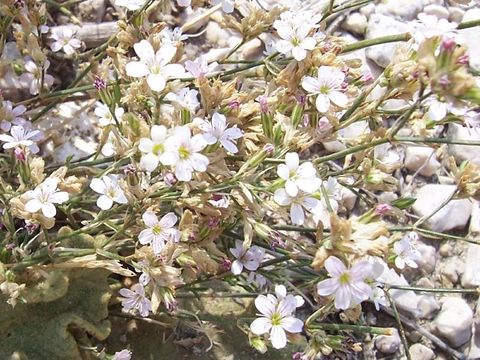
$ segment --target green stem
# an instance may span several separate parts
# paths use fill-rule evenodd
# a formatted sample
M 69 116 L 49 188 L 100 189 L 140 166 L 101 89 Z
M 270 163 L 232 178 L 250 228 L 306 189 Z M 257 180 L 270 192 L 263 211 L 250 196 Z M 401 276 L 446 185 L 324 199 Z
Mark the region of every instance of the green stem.
M 336 331 L 353 331 L 362 333 L 366 333 L 380 335 L 393 335 L 393 328 L 386 328 L 367 326 L 351 324 L 336 324 L 320 323 L 316 323 L 313 325 L 309 325 L 309 329 L 314 329 Z

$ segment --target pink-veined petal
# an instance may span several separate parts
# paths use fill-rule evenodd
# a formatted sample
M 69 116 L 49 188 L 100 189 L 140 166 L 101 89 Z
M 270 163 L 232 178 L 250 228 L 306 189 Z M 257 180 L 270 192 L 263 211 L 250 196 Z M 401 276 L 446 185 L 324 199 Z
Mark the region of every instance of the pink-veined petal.
M 169 212 L 160 219 L 159 223 L 162 228 L 169 228 L 173 227 L 176 223 L 178 219 L 174 212 Z
M 329 274 L 333 277 L 338 277 L 348 270 L 347 269 L 343 262 L 338 258 L 334 256 L 329 256 L 329 257 L 325 262 L 325 267 Z
M 282 328 L 290 333 L 299 333 L 302 331 L 303 327 L 303 322 L 300 320 L 294 317 L 290 316 L 291 317 L 286 317 L 281 320 L 281 324 Z
M 259 312 L 263 315 L 268 317 L 272 315 L 275 311 L 276 304 L 269 300 L 266 296 L 262 295 L 259 295 L 255 300 L 255 305 Z
M 331 295 L 336 292 L 339 286 L 339 283 L 337 279 L 327 279 L 322 281 L 317 284 L 317 293 L 321 296 L 327 296 Z

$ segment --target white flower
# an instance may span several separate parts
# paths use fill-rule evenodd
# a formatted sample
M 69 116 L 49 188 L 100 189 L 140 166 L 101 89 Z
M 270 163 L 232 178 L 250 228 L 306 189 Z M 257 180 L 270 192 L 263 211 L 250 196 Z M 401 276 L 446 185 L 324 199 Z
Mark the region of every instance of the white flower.
M 153 125 L 150 132 L 152 138 L 144 138 L 140 139 L 139 146 L 139 150 L 143 153 L 140 164 L 142 168 L 149 172 L 153 172 L 157 167 L 159 163 L 166 164 L 165 160 L 167 157 L 165 147 L 165 142 L 167 138 L 167 130 L 165 126 L 161 125 Z
M 292 223 L 298 225 L 303 225 L 305 220 L 305 216 L 304 209 L 311 212 L 319 206 L 319 200 L 310 196 L 306 193 L 300 192 L 299 191 L 295 197 L 289 195 L 284 188 L 276 190 L 274 194 L 274 199 L 276 203 L 282 206 L 290 206 L 290 215 Z
M 458 43 L 462 43 L 462 38 L 455 33 L 458 25 L 453 22 L 449 22 L 447 19 L 441 18 L 440 19 L 436 16 L 423 13 L 419 13 L 418 16 L 419 21 L 413 23 L 414 27 L 416 28 L 413 35 L 415 40 L 417 44 L 421 43 L 423 40 L 439 36 L 447 35 L 451 37 L 455 38 Z
M 291 53 L 295 60 L 300 61 L 304 60 L 307 54 L 307 50 L 313 50 L 316 45 L 316 40 L 308 35 L 311 30 L 310 25 L 306 24 L 296 28 L 289 26 L 289 24 L 280 20 L 276 20 L 273 25 L 277 31 L 278 35 L 283 39 L 276 42 L 276 50 L 283 54 L 287 54 Z
M 162 37 L 162 42 L 174 44 L 174 45 L 179 42 L 181 42 L 189 38 L 189 35 L 185 34 L 182 34 L 182 29 L 179 27 L 177 27 L 172 30 L 170 28 L 166 28 L 161 31 L 160 34 Z
M 220 142 L 224 148 L 228 151 L 232 153 L 237 153 L 238 151 L 235 140 L 240 138 L 244 135 L 241 130 L 235 126 L 228 128 L 226 117 L 223 115 L 218 113 L 214 113 L 212 117 L 212 121 L 210 122 L 198 118 L 194 121 L 198 123 L 199 127 L 203 132 L 203 138 L 207 144 L 213 144 Z
M 175 93 L 170 93 L 166 95 L 165 99 L 171 101 L 173 105 L 181 109 L 186 109 L 190 111 L 190 113 L 195 113 L 200 106 L 197 96 L 198 96 L 198 91 L 194 89 L 186 88 L 182 88 L 179 92 Z
M 52 30 L 51 38 L 55 41 L 50 45 L 51 50 L 54 52 L 60 51 L 62 48 L 66 55 L 70 55 L 74 54 L 75 50 L 81 47 L 81 41 L 73 37 L 74 33 L 72 29 L 67 27 L 59 27 L 59 28 Z
M 11 124 L 23 126 L 27 130 L 29 126 L 31 127 L 30 123 L 21 116 L 26 112 L 26 108 L 23 104 L 15 107 L 14 108 L 12 102 L 8 101 L 2 101 L 2 107 L 0 110 L 0 129 L 6 132 L 10 130 Z
M 317 95 L 316 104 L 317 110 L 322 113 L 326 113 L 330 107 L 330 102 L 332 102 L 339 107 L 344 108 L 348 102 L 347 96 L 342 92 L 342 85 L 345 79 L 345 74 L 337 68 L 329 66 L 321 66 L 318 70 L 317 78 L 307 76 L 302 81 L 302 87 L 309 93 L 313 95 Z
M 299 158 L 298 154 L 294 152 L 290 152 L 285 155 L 285 164 L 280 164 L 277 168 L 277 173 L 280 178 L 286 180 L 285 189 L 289 196 L 294 197 L 298 194 L 299 190 L 303 191 L 307 193 L 312 193 L 319 189 L 321 185 L 321 180 L 316 177 L 316 170 L 311 162 L 305 162 L 299 166 Z
M 246 281 L 247 281 L 248 284 L 254 283 L 255 284 L 259 287 L 262 288 L 267 285 L 267 278 L 264 276 L 255 272 L 251 271 L 248 276 Z
M 286 297 L 277 302 L 272 300 L 273 296 L 269 297 L 260 294 L 255 300 L 255 306 L 260 313 L 258 318 L 253 321 L 250 326 L 250 330 L 257 335 L 262 335 L 266 333 L 269 333 L 272 346 L 277 349 L 285 348 L 287 341 L 286 332 L 293 333 L 301 333 L 303 326 L 303 322 L 292 315 L 296 307 L 296 300 L 292 297 Z
M 37 130 L 30 131 L 21 126 L 13 126 L 10 131 L 10 135 L 0 134 L 0 141 L 6 142 L 3 144 L 3 148 L 6 149 L 14 148 L 20 146 L 25 146 L 29 148 L 33 154 L 38 153 L 39 149 L 37 145 L 36 145 L 34 141 L 42 133 Z
M 265 255 L 265 250 L 257 246 L 252 246 L 248 249 L 245 249 L 242 241 L 236 240 L 235 244 L 235 248 L 231 248 L 229 249 L 231 253 L 236 259 L 232 264 L 231 271 L 234 275 L 238 275 L 242 272 L 244 267 L 249 270 L 253 271 L 257 270 L 261 263 Z
M 185 68 L 192 77 L 199 79 L 205 78 L 209 74 L 213 72 L 217 68 L 218 64 L 217 62 L 210 63 L 209 65 L 206 56 L 202 55 L 193 61 L 187 60 L 185 63 Z
M 142 40 L 138 43 L 134 44 L 134 50 L 141 61 L 134 61 L 127 64 L 125 68 L 128 76 L 135 77 L 147 77 L 147 82 L 151 90 L 156 91 L 161 91 L 165 88 L 167 80 L 175 76 L 181 77 L 184 73 L 184 69 L 182 65 L 178 64 L 170 64 L 170 62 L 175 55 L 177 48 L 171 44 L 167 43 L 163 44 L 161 48 L 155 53 L 151 44 L 147 40 Z
M 127 349 L 124 349 L 120 351 L 115 353 L 113 356 L 112 360 L 131 360 L 132 353 L 131 351 Z
M 290 297 L 294 299 L 296 308 L 300 307 L 304 305 L 305 301 L 300 295 L 295 295 L 287 294 L 287 290 L 285 286 L 283 285 L 276 285 L 275 288 L 275 294 L 278 302 L 285 298 L 290 298 Z
M 178 242 L 180 238 L 180 232 L 173 227 L 178 220 L 176 215 L 172 212 L 166 214 L 159 220 L 153 211 L 146 211 L 142 216 L 143 221 L 148 228 L 141 231 L 138 237 L 140 243 L 145 245 L 150 243 L 155 254 L 160 254 L 167 242 Z
M 49 87 L 54 84 L 54 77 L 46 73 L 46 72 L 50 65 L 50 63 L 47 59 L 44 64 L 43 69 L 39 68 L 32 59 L 26 57 L 24 67 L 27 72 L 23 73 L 20 77 L 20 81 L 28 85 L 30 94 L 33 95 L 37 95 L 42 85 Z
M 105 127 L 112 124 L 116 124 L 113 116 L 108 106 L 100 102 L 97 102 L 96 105 L 94 112 L 99 118 L 98 122 L 100 127 Z M 120 122 L 124 113 L 124 109 L 121 107 L 115 107 L 114 113 L 117 120 Z
M 177 4 L 182 7 L 187 7 L 191 5 L 191 0 L 177 0 Z
M 96 178 L 92 179 L 90 184 L 90 188 L 101 195 L 97 200 L 96 204 L 99 208 L 103 210 L 107 210 L 111 208 L 114 202 L 121 204 L 129 203 L 125 195 L 118 182 L 118 176 L 110 174 L 102 177 L 102 179 Z
M 167 151 L 162 158 L 162 163 L 166 165 L 170 165 L 174 167 L 175 171 L 175 175 L 179 181 L 191 181 L 193 171 L 205 172 L 209 163 L 209 159 L 200 153 L 207 145 L 202 136 L 199 134 L 192 137 L 190 129 L 186 126 L 182 126 L 177 128 L 176 127 L 174 134 L 166 140 L 165 145 Z
M 144 6 L 147 1 L 148 0 L 115 0 L 115 5 L 120 6 L 126 7 L 129 10 L 134 11 L 140 9 Z
M 56 214 L 56 209 L 54 204 L 60 204 L 68 201 L 69 197 L 68 193 L 64 191 L 57 191 L 58 179 L 56 178 L 48 178 L 33 190 L 27 191 L 26 194 L 30 199 L 25 205 L 25 210 L 31 213 L 35 213 L 41 210 L 43 215 L 48 218 L 53 218 Z
M 141 284 L 137 283 L 132 286 L 131 290 L 124 288 L 119 291 L 120 295 L 123 297 L 122 302 L 122 306 L 124 310 L 128 310 L 132 309 L 137 310 L 142 317 L 147 317 L 151 309 L 151 303 L 149 299 L 145 297 L 145 292 L 144 288 Z
M 406 265 L 412 268 L 418 268 L 417 261 L 421 260 L 421 254 L 416 247 L 416 243 L 418 240 L 418 234 L 414 232 L 409 232 L 398 241 L 394 244 L 394 252 L 396 255 L 395 262 L 396 268 L 403 269 Z
M 369 298 L 372 290 L 370 286 L 365 283 L 365 278 L 370 276 L 372 268 L 370 263 L 366 261 L 359 262 L 352 266 L 351 269 L 347 269 L 341 260 L 334 256 L 330 256 L 325 262 L 325 267 L 332 278 L 324 280 L 317 284 L 317 291 L 320 296 L 324 296 L 335 295 L 335 308 L 345 310 Z
M 211 0 L 211 1 L 213 5 L 222 4 L 222 10 L 226 13 L 232 13 L 234 10 L 234 4 L 235 0 Z

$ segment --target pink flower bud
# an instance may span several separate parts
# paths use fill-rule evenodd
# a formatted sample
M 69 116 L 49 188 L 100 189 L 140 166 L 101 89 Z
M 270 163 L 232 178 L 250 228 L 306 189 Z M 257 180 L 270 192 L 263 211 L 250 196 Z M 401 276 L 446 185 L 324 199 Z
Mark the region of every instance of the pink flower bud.
M 107 84 L 105 80 L 99 76 L 97 75 L 96 74 L 94 81 L 94 86 L 98 91 L 103 90 L 104 90 L 107 88 Z
M 387 214 L 392 210 L 392 206 L 388 204 L 384 203 L 386 204 L 378 204 L 375 208 L 375 214 L 378 215 L 382 216 Z
M 446 52 L 450 52 L 454 50 L 456 46 L 456 41 L 452 38 L 450 38 L 446 37 L 442 39 L 441 48 L 442 50 Z
M 230 110 L 234 110 L 239 108 L 240 104 L 240 102 L 236 100 L 233 100 L 229 102 L 228 107 Z
M 264 145 L 263 149 L 268 155 L 272 155 L 274 153 L 275 147 L 273 144 L 268 144 Z
M 461 56 L 457 59 L 457 63 L 463 65 L 468 65 L 469 61 L 469 55 L 467 54 L 465 54 Z
M 178 181 L 173 172 L 168 172 L 164 175 L 163 179 L 166 185 L 170 187 L 174 186 L 177 182 Z
M 22 162 L 26 160 L 26 156 L 24 150 L 19 147 L 17 147 L 14 149 L 14 153 L 15 157 L 17 160 Z
M 263 95 L 257 98 L 258 102 L 259 102 L 262 113 L 268 113 L 269 111 L 267 100 L 267 97 Z

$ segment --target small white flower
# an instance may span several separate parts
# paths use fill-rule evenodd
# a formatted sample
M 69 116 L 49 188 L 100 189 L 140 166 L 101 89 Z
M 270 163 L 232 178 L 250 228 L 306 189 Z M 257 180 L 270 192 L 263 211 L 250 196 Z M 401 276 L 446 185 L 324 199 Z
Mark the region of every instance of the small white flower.
M 174 226 L 178 220 L 176 215 L 172 212 L 166 214 L 159 220 L 153 211 L 146 211 L 142 216 L 143 221 L 148 228 L 141 231 L 138 237 L 140 243 L 145 245 L 150 243 L 155 254 L 160 254 L 167 243 L 172 242 L 178 242 L 180 238 L 180 233 Z
M 38 95 L 41 85 L 48 87 L 52 86 L 54 82 L 54 77 L 46 73 L 46 72 L 50 65 L 50 63 L 47 59 L 44 64 L 43 69 L 39 68 L 34 61 L 30 58 L 26 58 L 25 61 L 24 67 L 27 72 L 23 73 L 20 77 L 20 81 L 28 85 L 30 94 L 33 95 Z
M 167 130 L 165 126 L 161 125 L 153 125 L 150 132 L 152 138 L 144 138 L 140 139 L 139 146 L 139 150 L 143 153 L 140 164 L 142 168 L 149 172 L 153 172 L 157 167 L 159 163 L 166 164 L 165 160 L 167 157 L 166 152 L 165 142 L 167 138 Z
M 30 199 L 25 205 L 25 210 L 31 213 L 35 213 L 41 210 L 43 215 L 48 218 L 53 218 L 56 214 L 56 209 L 54 204 L 60 204 L 68 201 L 69 197 L 68 193 L 64 191 L 57 191 L 58 179 L 56 178 L 47 178 L 44 182 L 39 185 L 33 190 L 27 191 L 26 194 Z
M 143 317 L 147 317 L 151 309 L 151 303 L 149 299 L 145 297 L 145 292 L 144 288 L 141 284 L 137 283 L 132 286 L 131 290 L 126 288 L 120 289 L 119 294 L 123 297 L 122 302 L 122 306 L 124 310 L 128 310 L 133 309 L 137 311 Z
M 242 138 L 243 134 L 241 130 L 235 126 L 228 128 L 226 117 L 223 115 L 218 113 L 214 113 L 211 122 L 197 118 L 194 122 L 198 123 L 199 127 L 203 132 L 203 138 L 207 144 L 213 144 L 220 142 L 225 149 L 230 152 L 235 154 L 239 151 L 236 145 L 236 139 Z
M 185 68 L 188 72 L 188 74 L 195 78 L 200 79 L 205 78 L 209 74 L 210 74 L 217 68 L 218 64 L 217 62 L 210 63 L 209 65 L 206 56 L 202 55 L 193 61 L 189 60 L 185 61 Z
M 413 23 L 415 30 L 413 34 L 415 40 L 417 44 L 421 43 L 423 40 L 428 39 L 434 37 L 446 35 L 455 39 L 459 43 L 463 42 L 461 37 L 457 35 L 455 31 L 458 25 L 453 22 L 449 22 L 447 19 L 441 18 L 436 17 L 438 16 L 421 13 L 418 16 L 419 21 Z
M 66 55 L 71 55 L 75 53 L 75 49 L 81 48 L 81 41 L 75 38 L 74 37 L 74 33 L 72 29 L 67 27 L 61 27 L 52 31 L 51 38 L 55 41 L 49 46 L 53 52 L 57 52 L 63 49 Z
M 346 106 L 348 102 L 348 98 L 342 91 L 342 85 L 345 79 L 345 74 L 337 68 L 329 66 L 321 66 L 318 70 L 317 78 L 308 76 L 303 79 L 302 86 L 306 91 L 312 95 L 317 95 L 316 104 L 317 110 L 322 113 L 325 113 L 329 110 L 331 102 L 342 108 Z
M 114 202 L 121 204 L 129 203 L 125 195 L 118 182 L 118 176 L 111 174 L 102 177 L 102 179 L 96 178 L 92 179 L 90 184 L 90 188 L 101 195 L 97 200 L 96 204 L 99 208 L 103 210 L 107 210 L 112 207 Z
M 369 285 L 365 283 L 365 278 L 371 276 L 372 269 L 371 264 L 367 261 L 358 262 L 349 269 L 345 266 L 341 260 L 334 256 L 330 256 L 325 262 L 325 267 L 332 278 L 324 280 L 317 284 L 317 291 L 320 296 L 324 296 L 335 295 L 335 308 L 345 310 L 369 298 L 372 290 Z
M 295 310 L 297 304 L 295 299 L 292 297 L 286 297 L 277 302 L 272 300 L 273 296 L 269 297 L 260 294 L 255 300 L 255 306 L 260 313 L 258 318 L 253 321 L 250 326 L 250 330 L 257 335 L 262 335 L 266 333 L 269 333 L 272 346 L 277 349 L 285 348 L 287 341 L 286 332 L 293 333 L 300 333 L 303 328 L 303 322 L 291 315 Z
M 108 106 L 100 102 L 97 102 L 96 105 L 94 112 L 99 118 L 98 122 L 99 126 L 104 127 L 109 126 L 107 125 L 115 124 L 115 121 L 113 116 Z M 121 107 L 115 107 L 114 113 L 117 120 L 120 122 L 124 113 L 124 109 Z
M 295 307 L 297 308 L 303 306 L 305 302 L 304 298 L 299 295 L 295 295 L 287 294 L 287 290 L 285 286 L 283 285 L 276 285 L 275 288 L 275 295 L 277 299 L 277 303 L 281 301 L 282 299 L 287 298 L 293 298 L 295 301 Z
M 112 360 L 131 360 L 132 353 L 131 351 L 127 349 L 124 349 L 120 351 L 115 353 L 113 356 Z
M 227 208 L 230 206 L 230 201 L 228 197 L 226 196 L 218 195 L 214 195 L 209 201 L 208 199 L 208 203 L 217 208 L 222 208 L 226 209 Z
M 199 134 L 192 137 L 190 129 L 186 126 L 182 126 L 175 129 L 174 134 L 166 140 L 165 145 L 167 151 L 162 158 L 162 164 L 174 166 L 175 171 L 175 175 L 179 181 L 191 181 L 193 171 L 205 172 L 209 163 L 209 159 L 200 153 L 207 145 L 202 136 Z
M 235 0 L 211 0 L 211 1 L 213 5 L 222 4 L 222 11 L 224 11 L 226 13 L 232 13 L 234 10 L 234 6 Z
M 292 223 L 298 225 L 303 225 L 305 220 L 305 216 L 304 209 L 311 212 L 319 206 L 319 200 L 313 197 L 306 193 L 300 192 L 299 191 L 295 197 L 289 195 L 284 188 L 276 190 L 274 194 L 274 199 L 276 203 L 282 206 L 290 206 L 290 215 Z
M 316 45 L 316 40 L 312 37 L 308 35 L 312 28 L 307 24 L 301 26 L 297 28 L 291 26 L 287 23 L 280 20 L 276 20 L 273 25 L 277 31 L 278 34 L 282 39 L 276 42 L 276 50 L 283 54 L 287 54 L 291 53 L 294 59 L 298 61 L 302 61 L 306 58 L 307 52 L 314 49 Z
M 129 10 L 134 11 L 140 9 L 144 6 L 147 1 L 148 0 L 115 0 L 115 5 L 120 6 L 126 7 Z
M 34 142 L 41 134 L 41 132 L 37 130 L 30 131 L 21 126 L 13 126 L 10 131 L 10 135 L 0 134 L 0 141 L 6 142 L 2 145 L 4 149 L 16 148 L 14 147 L 24 146 L 28 147 L 35 155 L 39 150 L 38 146 Z
M 15 107 L 14 108 L 12 102 L 8 101 L 2 101 L 2 107 L 0 110 L 0 129 L 6 132 L 11 129 L 11 124 L 23 126 L 26 130 L 32 125 L 27 120 L 22 117 L 26 110 L 26 108 L 23 104 Z
M 188 109 L 193 115 L 197 111 L 200 106 L 200 102 L 198 100 L 198 91 L 194 89 L 186 88 L 182 88 L 179 92 L 175 93 L 170 93 L 166 95 L 165 99 L 171 101 L 174 106 L 181 109 Z
M 182 7 L 187 7 L 191 5 L 191 0 L 177 0 L 177 4 Z
M 232 262 L 231 271 L 234 275 L 238 275 L 242 272 L 244 267 L 249 270 L 253 271 L 257 270 L 261 263 L 265 255 L 265 250 L 257 246 L 252 246 L 248 249 L 245 249 L 242 241 L 236 240 L 235 244 L 235 248 L 231 248 L 229 249 L 232 255 L 237 259 Z
M 416 243 L 418 240 L 418 234 L 414 232 L 409 232 L 398 241 L 394 244 L 394 252 L 396 255 L 395 262 L 396 268 L 403 269 L 406 265 L 412 268 L 418 268 L 417 261 L 421 260 L 421 254 L 416 247 Z
M 162 42 L 166 43 L 170 43 L 174 45 L 177 43 L 181 42 L 189 38 L 189 35 L 185 34 L 182 33 L 182 29 L 179 27 L 177 27 L 173 29 L 173 30 L 169 28 L 166 28 L 161 31 L 160 34 L 162 37 Z
M 266 286 L 267 284 L 267 278 L 264 276 L 255 272 L 251 271 L 248 276 L 246 281 L 247 281 L 248 284 L 252 284 L 252 283 L 256 284 L 259 288 L 262 288 Z
M 321 180 L 316 177 L 316 170 L 311 162 L 305 162 L 300 165 L 299 162 L 299 158 L 298 154 L 294 152 L 290 152 L 285 155 L 285 164 L 280 164 L 277 168 L 277 173 L 280 178 L 286 180 L 285 189 L 289 196 L 294 197 L 298 194 L 299 190 L 303 191 L 307 193 L 312 193 L 319 189 L 321 185 Z
M 184 69 L 182 65 L 178 64 L 170 64 L 170 62 L 175 55 L 177 48 L 169 43 L 165 43 L 156 53 L 151 45 L 147 40 L 142 40 L 138 43 L 134 44 L 134 49 L 140 60 L 128 63 L 125 68 L 127 75 L 133 77 L 147 77 L 147 82 L 151 90 L 156 91 L 161 91 L 165 88 L 167 80 L 175 76 L 180 77 L 184 75 Z

